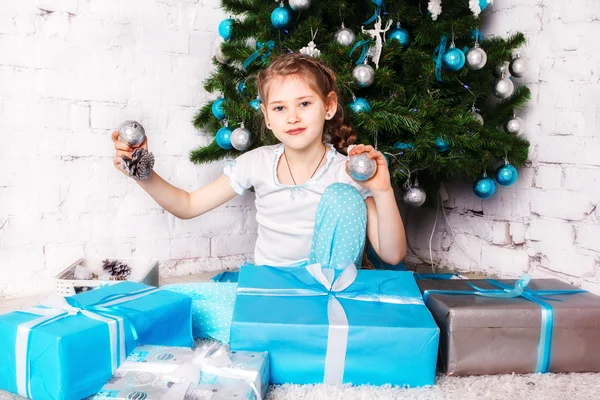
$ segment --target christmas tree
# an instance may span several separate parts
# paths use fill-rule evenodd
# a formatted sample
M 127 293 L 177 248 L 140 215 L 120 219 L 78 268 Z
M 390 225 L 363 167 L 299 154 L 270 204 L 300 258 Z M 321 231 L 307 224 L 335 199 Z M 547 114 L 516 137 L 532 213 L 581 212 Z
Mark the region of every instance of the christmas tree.
M 212 144 L 192 150 L 189 157 L 193 163 L 202 163 L 239 155 L 243 151 L 275 143 L 276 139 L 262 128 L 263 119 L 256 87 L 256 77 L 279 53 L 300 52 L 321 59 L 336 72 L 341 104 L 345 105 L 346 120 L 359 132 L 358 143 L 372 144 L 386 155 L 394 184 L 403 186 L 407 191 L 405 202 L 419 207 L 425 199 L 425 191 L 433 195 L 442 182 L 464 177 L 474 180 L 474 192 L 484 199 L 495 192 L 495 182 L 507 186 L 517 179 L 516 167 L 522 166 L 527 159 L 529 143 L 522 137 L 523 122 L 517 115 L 530 98 L 530 89 L 517 83 L 525 67 L 523 60 L 512 54 L 525 43 L 525 36 L 519 32 L 507 38 L 481 36 L 479 27 L 491 0 L 420 0 L 397 0 L 385 3 L 381 0 L 291 0 L 279 3 L 266 0 L 222 0 L 222 8 L 231 15 L 219 25 L 220 38 L 213 61 L 216 69 L 204 83 L 205 90 L 219 97 L 204 105 L 195 116 L 194 125 L 216 135 Z M 422 187 L 414 187 L 417 179 Z

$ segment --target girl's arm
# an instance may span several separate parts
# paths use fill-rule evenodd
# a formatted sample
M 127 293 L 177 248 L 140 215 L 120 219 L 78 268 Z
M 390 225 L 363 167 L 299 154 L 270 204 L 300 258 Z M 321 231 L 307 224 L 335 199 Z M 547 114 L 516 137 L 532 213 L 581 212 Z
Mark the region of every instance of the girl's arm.
M 225 203 L 237 195 L 229 183 L 229 178 L 223 175 L 207 185 L 191 193 L 183 190 L 172 185 L 159 176 L 156 172 L 152 171 L 146 180 L 136 180 L 139 186 L 143 188 L 163 209 L 177 217 L 183 219 L 187 219 L 195 217 L 205 213 Z M 121 168 L 121 156 L 124 155 L 131 157 L 133 149 L 125 143 L 118 140 L 119 132 L 113 132 L 112 137 L 116 152 L 113 162 L 114 166 L 126 175 L 128 174 Z M 147 137 L 139 147 L 148 148 Z

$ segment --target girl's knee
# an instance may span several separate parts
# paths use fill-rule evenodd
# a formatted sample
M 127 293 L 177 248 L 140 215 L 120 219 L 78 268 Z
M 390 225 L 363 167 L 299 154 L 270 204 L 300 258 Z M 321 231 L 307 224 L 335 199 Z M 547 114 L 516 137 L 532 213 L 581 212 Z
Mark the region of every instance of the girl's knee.
M 334 200 L 334 201 L 338 200 L 353 201 L 358 201 L 362 202 L 364 201 L 358 190 L 353 186 L 346 183 L 342 183 L 338 182 L 330 185 L 326 188 L 324 192 L 323 197 Z
M 343 183 L 333 183 L 326 188 L 322 197 L 320 207 L 325 207 L 339 215 L 351 215 L 355 216 L 359 213 L 366 213 L 366 205 L 360 193 L 356 188 L 349 184 Z

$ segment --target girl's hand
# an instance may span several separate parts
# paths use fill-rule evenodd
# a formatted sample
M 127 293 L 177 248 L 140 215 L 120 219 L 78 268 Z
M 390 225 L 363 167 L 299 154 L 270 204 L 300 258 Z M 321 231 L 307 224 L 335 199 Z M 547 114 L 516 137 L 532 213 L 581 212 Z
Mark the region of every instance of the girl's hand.
M 355 181 L 363 187 L 370 190 L 373 192 L 387 191 L 392 189 L 391 184 L 391 180 L 386 159 L 385 158 L 382 153 L 376 150 L 370 145 L 359 144 L 353 147 L 347 155 L 351 156 L 363 153 L 367 153 L 368 158 L 376 161 L 377 165 L 377 169 L 375 175 L 366 181 Z M 349 175 L 348 168 L 348 160 L 346 163 L 346 171 Z
M 113 141 L 116 152 L 113 161 L 114 166 L 120 171 L 127 176 L 129 176 L 126 171 L 123 170 L 121 166 L 121 156 L 126 156 L 132 159 L 132 153 L 134 148 L 130 147 L 127 143 L 123 142 L 118 139 L 119 135 L 119 131 L 114 131 L 111 136 Z M 148 149 L 148 141 L 146 137 L 142 143 L 136 148 L 143 148 Z

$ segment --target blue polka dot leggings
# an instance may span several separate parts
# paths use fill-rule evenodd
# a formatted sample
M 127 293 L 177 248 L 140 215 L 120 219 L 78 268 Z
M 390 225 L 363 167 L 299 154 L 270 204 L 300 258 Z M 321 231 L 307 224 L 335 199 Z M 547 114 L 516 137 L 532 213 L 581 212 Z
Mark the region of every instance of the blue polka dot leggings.
M 316 212 L 315 227 L 308 264 L 320 263 L 323 267 L 338 268 L 345 268 L 351 261 L 359 268 L 362 261 L 362 256 L 366 239 L 367 212 L 365 202 L 356 188 L 348 184 L 342 183 L 334 183 L 327 187 L 320 201 Z

